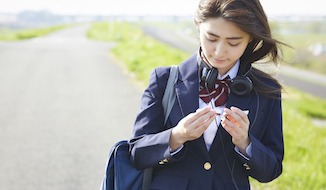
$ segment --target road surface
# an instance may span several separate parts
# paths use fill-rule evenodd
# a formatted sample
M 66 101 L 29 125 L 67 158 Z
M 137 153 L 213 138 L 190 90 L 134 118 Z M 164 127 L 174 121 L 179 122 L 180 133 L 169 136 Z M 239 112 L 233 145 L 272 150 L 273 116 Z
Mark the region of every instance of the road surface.
M 139 106 L 141 90 L 134 85 L 120 67 L 110 59 L 109 51 L 115 44 L 86 40 L 85 35 L 88 26 L 84 25 L 60 31 L 45 37 L 16 42 L 0 42 L 0 162 L 1 166 L 0 175 L 0 190 L 88 190 L 99 189 L 104 173 L 107 155 L 110 148 L 116 141 L 130 137 L 135 116 Z

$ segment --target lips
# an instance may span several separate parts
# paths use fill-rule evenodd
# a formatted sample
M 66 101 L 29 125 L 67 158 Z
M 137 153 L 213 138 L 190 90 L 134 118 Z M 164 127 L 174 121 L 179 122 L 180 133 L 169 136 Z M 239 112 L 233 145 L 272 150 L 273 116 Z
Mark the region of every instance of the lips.
M 223 63 L 227 60 L 224 60 L 213 58 L 216 63 Z

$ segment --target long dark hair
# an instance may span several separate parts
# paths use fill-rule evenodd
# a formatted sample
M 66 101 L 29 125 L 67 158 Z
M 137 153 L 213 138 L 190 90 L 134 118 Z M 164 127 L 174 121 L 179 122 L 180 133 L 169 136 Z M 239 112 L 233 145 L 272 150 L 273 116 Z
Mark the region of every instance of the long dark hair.
M 267 17 L 259 1 L 260 0 L 200 0 L 199 5 L 194 17 L 194 21 L 197 26 L 210 18 L 218 18 L 220 17 L 237 25 L 241 29 L 246 32 L 252 37 L 252 41 L 248 45 L 244 53 L 241 57 L 240 73 L 249 69 L 252 63 L 262 59 L 269 58 L 266 62 L 271 62 L 278 65 L 280 58 L 279 50 L 282 43 L 277 40 L 272 38 L 271 32 Z M 267 97 L 277 97 L 274 95 L 281 94 L 282 86 L 278 81 L 268 74 L 255 68 L 254 68 L 248 73 L 248 77 L 252 80 L 255 90 L 260 94 Z M 266 85 L 266 80 L 274 84 L 272 85 Z

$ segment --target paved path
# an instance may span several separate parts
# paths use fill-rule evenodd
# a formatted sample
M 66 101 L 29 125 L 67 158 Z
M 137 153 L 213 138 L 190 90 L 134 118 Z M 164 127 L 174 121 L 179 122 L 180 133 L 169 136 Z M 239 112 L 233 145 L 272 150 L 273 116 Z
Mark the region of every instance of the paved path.
M 314 95 L 322 99 L 326 100 L 326 76 L 321 74 L 316 73 L 309 71 L 304 70 L 286 66 L 281 66 L 279 70 L 280 74 L 276 77 L 281 81 L 287 86 L 295 87 L 296 88 L 300 90 Z
M 114 44 L 87 40 L 84 36 L 88 26 L 80 26 L 55 33 L 46 37 L 18 42 L 0 42 L 0 162 L 1 166 L 0 175 L 0 190 L 88 190 L 99 189 L 103 174 L 109 149 L 116 141 L 130 137 L 134 120 L 139 107 L 139 103 L 142 92 L 132 84 L 119 66 L 113 63 L 108 54 Z

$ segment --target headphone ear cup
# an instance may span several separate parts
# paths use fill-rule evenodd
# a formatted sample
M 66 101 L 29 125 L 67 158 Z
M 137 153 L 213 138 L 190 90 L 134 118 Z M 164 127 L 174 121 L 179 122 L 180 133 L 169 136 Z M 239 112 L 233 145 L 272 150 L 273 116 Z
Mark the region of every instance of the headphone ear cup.
M 210 89 L 210 90 L 214 88 L 215 86 L 218 74 L 218 70 L 215 68 L 211 68 L 213 69 L 210 69 L 208 73 L 205 81 L 205 85 L 207 84 L 208 89 Z
M 229 86 L 232 93 L 236 94 L 234 95 L 242 96 L 247 95 L 251 92 L 253 87 L 252 82 L 247 76 L 238 76 L 232 80 Z

